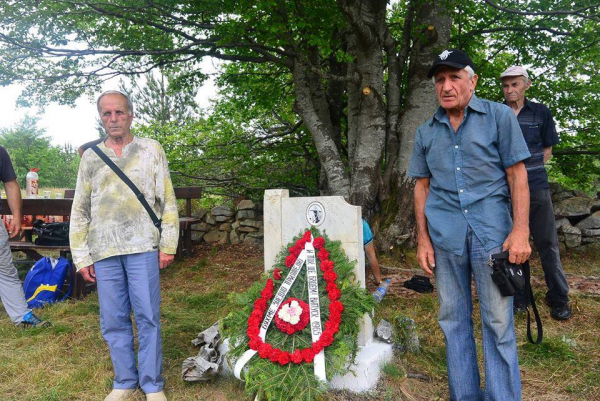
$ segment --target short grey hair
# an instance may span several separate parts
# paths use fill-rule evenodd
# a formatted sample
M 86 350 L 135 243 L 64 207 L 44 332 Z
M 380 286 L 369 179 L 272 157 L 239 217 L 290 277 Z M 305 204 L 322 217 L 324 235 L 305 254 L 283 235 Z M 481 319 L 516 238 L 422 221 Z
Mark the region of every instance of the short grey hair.
M 468 76 L 469 80 L 470 79 L 474 77 L 475 73 L 471 66 L 468 66 L 468 65 L 462 69 L 467 72 Z M 432 77 L 432 81 L 435 85 L 435 73 L 434 76 Z
M 127 105 L 129 115 L 133 115 L 134 109 L 133 104 L 130 99 L 128 95 L 120 91 L 116 90 L 107 90 L 100 95 L 97 100 L 97 109 L 100 114 L 100 102 L 103 97 L 107 95 L 113 94 L 117 94 L 122 96 L 125 97 Z

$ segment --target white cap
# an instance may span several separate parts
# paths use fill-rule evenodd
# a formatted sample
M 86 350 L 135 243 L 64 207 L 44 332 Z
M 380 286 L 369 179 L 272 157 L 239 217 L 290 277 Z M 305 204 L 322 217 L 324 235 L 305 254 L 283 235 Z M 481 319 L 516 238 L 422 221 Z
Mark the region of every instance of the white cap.
M 523 76 L 529 80 L 529 76 L 526 70 L 521 66 L 515 65 L 508 68 L 501 74 L 500 78 L 518 76 Z

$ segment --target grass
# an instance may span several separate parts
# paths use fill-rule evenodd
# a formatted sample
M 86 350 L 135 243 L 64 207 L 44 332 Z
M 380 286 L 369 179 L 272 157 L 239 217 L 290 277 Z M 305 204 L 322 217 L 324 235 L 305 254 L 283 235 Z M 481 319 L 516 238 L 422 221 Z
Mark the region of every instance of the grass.
M 50 329 L 19 330 L 13 327 L 2 309 L 0 313 L 0 373 L 0 399 L 8 401 L 82 401 L 101 400 L 112 388 L 112 368 L 108 350 L 102 339 L 99 328 L 97 295 L 93 293 L 83 300 L 72 300 L 46 308 L 38 313 L 54 323 Z M 259 278 L 262 270 L 262 253 L 254 248 L 242 246 L 204 246 L 196 257 L 178 262 L 161 273 L 163 303 L 161 312 L 166 389 L 170 400 L 253 400 L 246 395 L 241 383 L 226 376 L 210 383 L 186 383 L 181 380 L 181 365 L 184 359 L 197 354 L 197 349 L 189 342 L 201 331 L 229 312 L 228 293 L 242 291 Z M 548 308 L 540 303 L 539 308 L 544 325 L 544 342 L 537 346 L 526 343 L 526 319 L 520 315 L 516 321 L 524 400 L 600 400 L 600 337 L 597 332 L 600 319 L 600 297 L 574 293 L 571 298 L 575 316 L 568 322 L 556 322 L 550 318 Z M 423 294 L 415 297 L 388 297 L 377 307 L 375 321 L 381 318 L 393 322 L 400 317 L 411 317 L 416 323 L 422 352 L 415 354 L 397 354 L 393 362 L 383 366 L 384 377 L 377 389 L 366 394 L 355 395 L 343 392 L 330 392 L 323 401 L 394 400 L 442 400 L 448 398 L 445 361 L 444 340 L 436 321 L 437 301 L 435 294 Z M 600 276 L 600 262 L 589 254 L 565 257 L 565 266 L 583 276 Z M 536 299 L 543 299 L 543 289 L 536 289 Z M 134 401 L 145 400 L 141 393 L 134 396 Z M 534 274 L 539 274 L 540 269 L 534 262 Z M 478 327 L 478 310 L 476 304 L 475 321 Z

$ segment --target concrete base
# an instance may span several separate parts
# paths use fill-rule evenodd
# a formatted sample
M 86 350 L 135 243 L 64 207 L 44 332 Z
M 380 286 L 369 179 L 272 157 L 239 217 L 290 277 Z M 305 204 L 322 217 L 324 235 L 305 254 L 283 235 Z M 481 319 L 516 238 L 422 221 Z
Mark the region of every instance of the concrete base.
M 334 389 L 347 390 L 358 393 L 368 391 L 374 389 L 377 384 L 380 377 L 381 367 L 392 360 L 393 354 L 393 350 L 392 345 L 374 340 L 359 349 L 354 363 L 350 367 L 350 372 L 343 376 L 335 376 L 329 380 L 330 387 Z M 229 339 L 225 339 L 219 348 L 220 353 L 224 356 L 221 373 L 227 375 L 233 376 L 233 369 L 228 360 L 226 354 L 229 349 Z
M 334 389 L 347 390 L 358 393 L 368 391 L 374 389 L 380 377 L 381 367 L 392 360 L 393 354 L 393 350 L 392 345 L 374 340 L 361 348 L 358 353 L 354 362 L 350 368 L 350 372 L 343 376 L 335 376 L 329 380 L 329 385 Z

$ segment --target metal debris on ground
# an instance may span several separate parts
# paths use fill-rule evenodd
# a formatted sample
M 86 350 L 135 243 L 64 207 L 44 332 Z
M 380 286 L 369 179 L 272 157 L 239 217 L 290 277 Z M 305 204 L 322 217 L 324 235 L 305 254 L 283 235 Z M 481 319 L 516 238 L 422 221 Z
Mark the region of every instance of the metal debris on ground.
M 197 338 L 192 340 L 192 344 L 200 347 L 200 351 L 196 357 L 189 357 L 183 362 L 182 371 L 182 377 L 184 381 L 192 382 L 197 381 L 207 381 L 216 376 L 220 368 L 223 358 L 218 349 L 221 342 L 221 337 L 218 328 L 218 321 L 213 326 L 198 334 Z
M 383 319 L 381 319 L 376 329 L 375 333 L 377 338 L 381 339 L 383 341 L 391 344 L 393 341 L 393 328 L 391 324 L 387 321 Z

